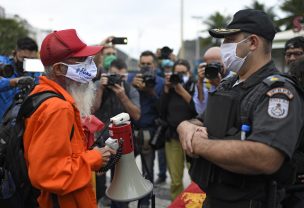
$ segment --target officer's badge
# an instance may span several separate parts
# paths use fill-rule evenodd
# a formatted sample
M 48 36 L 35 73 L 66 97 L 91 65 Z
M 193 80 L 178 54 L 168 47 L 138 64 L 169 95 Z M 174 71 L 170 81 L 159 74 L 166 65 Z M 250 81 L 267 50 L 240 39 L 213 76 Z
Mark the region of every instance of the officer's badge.
M 273 117 L 274 118 L 280 119 L 285 118 L 288 114 L 289 105 L 289 101 L 284 99 L 278 98 L 271 98 L 269 99 L 268 112 L 269 116 Z

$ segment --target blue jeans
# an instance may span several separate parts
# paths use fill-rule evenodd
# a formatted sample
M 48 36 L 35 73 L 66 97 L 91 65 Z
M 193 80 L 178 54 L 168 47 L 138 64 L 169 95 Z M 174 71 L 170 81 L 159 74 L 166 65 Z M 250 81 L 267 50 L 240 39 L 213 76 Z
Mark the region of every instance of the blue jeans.
M 157 149 L 158 160 L 159 166 L 159 170 L 158 177 L 162 179 L 166 179 L 167 176 L 166 175 L 167 167 L 165 154 L 165 150 L 166 149 L 162 148 L 158 150 Z

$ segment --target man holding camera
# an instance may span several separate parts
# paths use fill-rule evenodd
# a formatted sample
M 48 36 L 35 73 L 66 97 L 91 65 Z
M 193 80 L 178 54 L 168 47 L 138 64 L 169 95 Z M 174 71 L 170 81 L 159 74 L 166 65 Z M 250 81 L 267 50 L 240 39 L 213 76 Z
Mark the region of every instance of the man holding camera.
M 210 47 L 205 53 L 203 57 L 204 63 L 200 64 L 198 68 L 198 75 L 197 88 L 195 89 L 195 93 L 193 97 L 197 113 L 199 114 L 205 111 L 208 99 L 208 93 L 214 91 L 219 84 L 223 78 L 227 78 L 235 74 L 231 71 L 226 70 L 223 64 L 220 48 L 218 47 Z
M 225 38 L 220 50 L 223 55 L 223 62 L 227 69 L 234 69 L 237 75 L 223 81 L 214 93 L 210 94 L 207 107 L 204 115 L 199 117 L 200 120 L 184 121 L 178 127 L 178 131 L 183 148 L 189 155 L 196 156 L 191 163 L 190 173 L 193 180 L 205 191 L 207 196 L 203 204 L 203 208 L 245 208 L 280 207 L 282 186 L 290 184 L 294 181 L 293 158 L 303 124 L 303 101 L 292 81 L 280 75 L 271 58 L 272 42 L 276 31 L 270 18 L 263 11 L 248 9 L 237 11 L 227 28 L 209 30 L 209 34 L 217 38 Z
M 18 82 L 33 84 L 35 77 L 37 83 L 37 77 L 41 75 L 41 73 L 35 73 L 25 72 L 23 68 L 23 62 L 25 58 L 38 58 L 37 50 L 38 52 L 38 47 L 35 41 L 30 38 L 26 37 L 18 40 L 16 45 L 16 49 L 13 53 L 13 57 L 0 56 L 0 107 L 1 105 L 0 112 L 0 122 L 1 122 L 3 115 L 9 106 L 11 105 L 16 94 L 19 90 L 18 86 Z
M 141 114 L 141 118 L 137 121 L 134 122 L 137 136 L 137 139 L 141 139 L 143 143 L 140 154 L 141 154 L 143 171 L 143 175 L 147 178 L 153 183 L 155 151 L 154 151 L 149 143 L 155 132 L 157 127 L 154 120 L 158 117 L 158 112 L 156 106 L 164 86 L 164 79 L 156 74 L 157 61 L 155 56 L 153 52 L 149 51 L 145 51 L 140 54 L 139 65 L 140 71 L 133 77 L 129 77 L 129 79 L 132 83 L 133 86 L 139 90 L 140 98 Z M 144 199 L 141 204 L 147 206 L 149 202 L 147 199 Z
M 118 114 L 123 112 L 127 112 L 134 121 L 138 120 L 140 117 L 140 108 L 139 93 L 133 86 L 126 82 L 128 76 L 126 63 L 120 59 L 116 59 L 111 62 L 109 69 L 107 74 L 102 74 L 100 80 L 97 84 L 96 98 L 95 103 L 93 109 L 95 116 L 97 117 L 105 123 L 107 123 L 110 119 Z M 106 179 L 105 175 L 97 175 L 96 178 L 96 191 L 97 199 L 101 199 L 103 200 L 99 203 L 106 202 L 105 189 L 106 189 L 105 185 Z M 117 207 L 121 208 L 128 207 L 128 203 L 111 202 L 111 207 Z M 105 140 L 109 137 L 108 130 L 103 130 L 101 135 L 96 134 L 101 137 Z M 114 171 L 111 170 L 111 175 L 113 176 Z
M 166 140 L 165 145 L 165 151 L 167 162 L 167 166 L 170 174 L 171 180 L 170 190 L 171 194 L 171 199 L 172 201 L 184 190 L 183 183 L 183 176 L 185 160 L 185 155 L 180 142 L 178 134 L 176 130 L 178 124 L 185 120 L 192 118 L 197 115 L 192 97 L 194 92 L 195 86 L 195 82 L 192 76 L 191 77 L 190 65 L 188 61 L 180 59 L 174 63 L 172 73 L 165 73 L 165 81 L 164 92 L 160 99 L 160 110 L 161 118 L 166 121 L 168 126 L 166 130 L 165 137 Z

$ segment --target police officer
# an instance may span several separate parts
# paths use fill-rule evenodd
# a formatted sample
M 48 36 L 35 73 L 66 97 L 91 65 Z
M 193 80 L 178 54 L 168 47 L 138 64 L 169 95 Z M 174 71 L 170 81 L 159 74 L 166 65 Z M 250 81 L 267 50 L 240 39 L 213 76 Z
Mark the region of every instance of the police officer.
M 194 156 L 190 170 L 191 178 L 208 194 L 202 207 L 207 208 L 249 208 L 280 207 L 279 202 L 280 196 L 279 191 L 281 186 L 292 183 L 294 176 L 290 162 L 297 145 L 298 138 L 303 124 L 303 102 L 293 84 L 290 80 L 280 75 L 271 58 L 271 49 L 272 41 L 275 35 L 275 29 L 269 17 L 262 11 L 248 9 L 238 11 L 234 16 L 232 22 L 224 29 L 213 29 L 209 31 L 212 36 L 218 38 L 224 38 L 221 50 L 225 67 L 229 70 L 234 70 L 238 75 L 224 80 L 223 80 L 217 90 L 209 95 L 207 107 L 204 116 L 200 116 L 196 119 L 182 122 L 178 127 L 179 136 L 184 149 L 188 155 Z

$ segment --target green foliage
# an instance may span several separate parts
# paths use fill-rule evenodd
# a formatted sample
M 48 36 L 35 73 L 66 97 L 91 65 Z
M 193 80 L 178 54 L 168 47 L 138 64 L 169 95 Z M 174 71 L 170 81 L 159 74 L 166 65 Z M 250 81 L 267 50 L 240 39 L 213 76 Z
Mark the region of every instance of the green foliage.
M 215 12 L 212 16 L 211 14 L 206 21 L 203 22 L 208 26 L 208 30 L 210 29 L 217 28 L 221 28 L 226 27 L 229 23 L 231 19 L 231 16 L 227 15 L 227 16 L 222 15 L 219 11 Z
M 8 19 L 0 18 L 0 54 L 3 54 L 8 55 L 15 49 L 16 45 L 17 39 L 24 37 L 28 35 L 28 31 L 26 30 L 22 24 L 13 19 Z
M 302 0 L 285 0 L 281 6 L 280 5 L 281 10 L 285 12 L 288 15 L 278 21 L 280 25 L 282 25 L 286 27 L 286 29 L 291 29 L 293 26 L 293 22 L 292 24 L 293 19 L 297 16 L 303 16 L 304 18 L 304 1 Z

